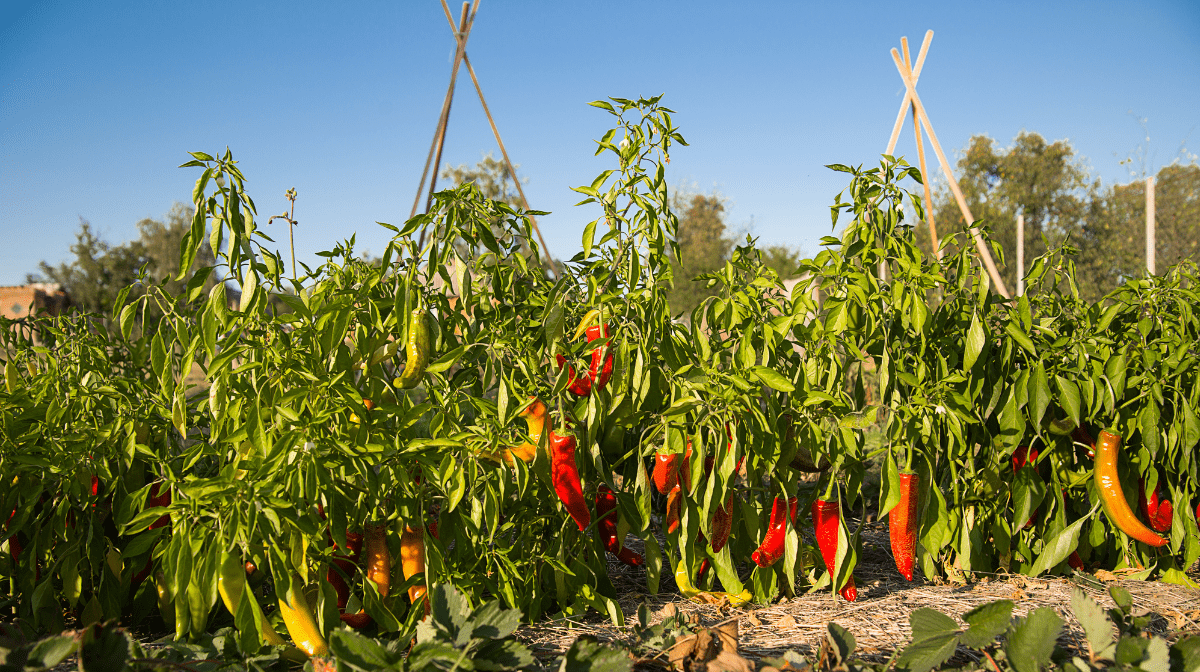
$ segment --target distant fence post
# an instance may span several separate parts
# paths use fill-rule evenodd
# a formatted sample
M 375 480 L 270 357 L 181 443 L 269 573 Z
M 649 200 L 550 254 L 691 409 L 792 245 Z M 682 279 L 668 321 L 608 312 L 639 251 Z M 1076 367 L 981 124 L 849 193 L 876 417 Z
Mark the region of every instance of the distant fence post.
M 1156 260 L 1155 203 L 1155 176 L 1147 176 L 1146 181 L 1146 264 L 1148 273 L 1152 275 L 1156 274 Z

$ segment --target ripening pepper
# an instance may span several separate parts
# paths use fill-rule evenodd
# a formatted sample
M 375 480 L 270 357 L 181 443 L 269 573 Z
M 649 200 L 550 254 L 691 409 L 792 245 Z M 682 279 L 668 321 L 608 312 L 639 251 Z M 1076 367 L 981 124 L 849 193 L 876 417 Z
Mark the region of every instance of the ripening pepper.
M 394 385 L 402 389 L 410 389 L 416 387 L 420 381 L 430 361 L 431 343 L 431 333 L 427 311 L 423 308 L 414 308 L 411 313 L 408 324 L 407 338 L 405 346 L 406 352 L 406 358 L 405 367 L 399 376 L 395 378 Z
M 834 574 L 839 547 L 840 525 L 840 506 L 838 501 L 824 501 L 819 499 L 814 501 L 812 511 L 813 521 L 817 542 L 824 562 L 830 574 L 831 583 L 835 584 L 836 579 Z M 857 596 L 853 573 L 848 578 L 846 583 L 839 592 L 846 601 L 855 601 Z
M 573 434 L 562 436 L 551 430 L 548 443 L 551 461 L 551 478 L 554 489 L 560 500 L 581 531 L 585 530 L 591 521 L 590 512 L 583 494 L 581 481 L 575 456 L 576 448 L 576 440 Z
M 391 560 L 386 538 L 386 527 L 381 524 L 367 526 L 366 530 L 364 554 L 366 558 L 366 576 L 376 587 L 381 597 L 387 597 L 390 585 Z M 352 614 L 340 613 L 340 620 L 353 628 L 361 629 L 372 623 L 372 618 L 363 610 Z M 345 607 L 339 605 L 339 611 Z
M 917 534 L 919 522 L 918 515 L 920 476 L 914 473 L 900 474 L 900 500 L 889 512 L 889 533 L 892 553 L 899 573 L 909 581 L 913 581 L 913 572 Z
M 402 534 L 400 543 L 401 567 L 406 582 L 416 575 L 425 573 L 425 551 L 424 530 L 419 526 L 406 526 Z M 408 592 L 410 603 L 414 606 L 423 599 L 427 591 L 425 585 L 416 585 L 411 587 Z M 425 614 L 429 615 L 430 607 L 426 599 L 425 604 Z
M 752 553 L 751 558 L 759 567 L 767 567 L 772 565 L 783 556 L 788 522 L 794 520 L 798 501 L 796 497 L 786 498 L 775 496 L 773 503 L 768 528 L 763 540 L 757 549 Z
M 1139 480 L 1139 507 L 1153 529 L 1159 532 L 1166 532 L 1170 530 L 1173 516 L 1173 506 L 1170 500 L 1160 500 L 1157 485 L 1154 491 L 1147 495 L 1145 488 L 1145 478 Z
M 547 413 L 547 409 L 544 403 L 539 399 L 535 398 L 532 404 L 525 408 L 519 415 L 525 419 L 530 439 L 507 450 L 504 459 L 510 464 L 514 463 L 514 458 L 530 464 L 536 456 L 537 449 L 544 426 Z
M 597 530 L 606 551 L 616 555 L 619 561 L 629 566 L 639 566 L 645 563 L 641 555 L 625 547 L 620 543 L 617 526 L 616 496 L 606 484 L 602 483 L 598 487 L 596 497 L 596 512 L 598 521 Z
M 318 627 L 311 608 L 303 592 L 301 580 L 298 575 L 293 575 L 290 588 L 278 602 L 279 609 L 287 630 L 296 646 L 310 656 L 327 655 L 328 646 Z
M 357 571 L 358 558 L 362 550 L 363 538 L 361 534 L 347 531 L 346 537 L 349 554 L 342 553 L 331 537 L 329 542 L 335 549 L 332 562 L 326 574 L 326 579 L 334 588 L 337 595 L 337 605 L 339 610 L 343 610 L 348 602 L 350 590 L 346 580 L 352 580 Z
M 1138 520 L 1125 498 L 1118 475 L 1117 463 L 1121 436 L 1107 430 L 1102 430 L 1095 451 L 1094 482 L 1102 504 L 1109 519 L 1115 526 L 1127 535 L 1134 539 L 1155 547 L 1166 546 L 1168 540 L 1156 534 Z
M 244 597 L 248 600 L 249 605 L 260 625 L 259 632 L 262 639 L 270 646 L 282 646 L 286 644 L 285 640 L 276 632 L 263 615 L 260 606 L 252 594 L 247 596 L 245 591 L 246 577 L 244 565 L 234 554 L 225 553 L 221 561 L 217 582 L 218 592 L 227 610 L 236 617 L 238 606 Z

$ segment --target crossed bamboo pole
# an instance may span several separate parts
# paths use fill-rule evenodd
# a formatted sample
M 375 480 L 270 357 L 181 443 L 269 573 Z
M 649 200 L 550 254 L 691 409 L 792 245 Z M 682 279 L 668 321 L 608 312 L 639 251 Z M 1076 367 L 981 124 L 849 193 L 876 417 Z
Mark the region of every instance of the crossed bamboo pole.
M 529 204 L 485 98 L 480 84 L 466 51 L 466 45 L 481 0 L 475 0 L 468 10 L 469 3 L 464 1 L 459 21 L 456 25 L 446 0 L 441 0 L 441 4 L 457 44 L 454 66 L 442 111 L 414 202 L 410 218 L 415 215 L 432 161 L 433 172 L 426 202 L 426 212 L 431 207 L 433 194 L 436 187 L 437 171 L 440 164 L 457 75 L 460 63 L 465 64 L 508 170 L 514 181 L 524 209 L 529 210 Z M 529 217 L 530 221 L 544 254 L 550 254 L 535 217 Z M 553 265 L 543 258 L 544 267 L 553 272 Z M 420 244 L 422 248 L 425 234 L 423 229 Z
M 929 183 L 921 134 L 922 127 L 929 138 L 951 190 L 962 213 L 982 262 L 996 290 L 1008 300 L 1011 296 L 979 231 L 974 225 L 974 219 L 939 142 L 923 105 L 914 88 L 925 60 L 934 31 L 930 30 L 925 35 L 915 66 L 912 66 L 906 38 L 902 38 L 903 58 L 894 47 L 891 51 L 892 58 L 905 84 L 906 91 L 885 153 L 890 155 L 894 149 L 904 120 L 911 108 L 918 152 L 919 166 L 923 176 L 926 211 L 934 246 L 940 260 L 941 254 L 933 214 Z

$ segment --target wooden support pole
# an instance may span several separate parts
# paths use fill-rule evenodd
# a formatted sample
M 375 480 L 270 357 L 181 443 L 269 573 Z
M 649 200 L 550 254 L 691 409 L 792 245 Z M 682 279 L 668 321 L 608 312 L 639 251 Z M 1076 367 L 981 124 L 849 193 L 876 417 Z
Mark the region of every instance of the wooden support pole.
M 1024 264 L 1024 223 L 1023 210 L 1018 211 L 1016 227 L 1016 235 L 1017 293 L 1018 297 L 1023 296 L 1024 292 L 1024 277 L 1025 273 Z
M 486 101 L 476 74 L 465 50 L 464 44 L 463 59 L 474 86 L 510 174 L 513 179 L 525 210 L 529 211 L 530 207 L 515 170 Z M 548 249 L 535 217 L 530 216 L 530 221 L 545 256 L 549 255 Z M 446 17 L 452 29 L 454 28 L 454 23 L 445 0 L 441 0 Z M 548 258 L 543 261 L 547 269 L 554 273 L 553 267 Z
M 1155 176 L 1147 176 L 1146 181 L 1146 260 L 1147 270 L 1150 275 L 1156 274 L 1156 241 L 1155 182 Z
M 891 53 L 895 64 L 905 82 L 912 103 L 918 113 L 922 125 L 932 144 L 942 169 L 963 215 L 985 268 L 996 290 L 1007 299 L 1012 299 L 996 267 L 993 259 L 977 227 L 974 226 L 974 219 L 956 180 L 951 167 L 944 154 L 931 123 L 920 99 L 916 92 L 911 70 L 905 66 L 897 50 L 892 48 Z
M 894 149 L 905 118 L 911 107 L 911 100 L 907 88 L 901 104 L 885 154 L 891 155 Z M 928 30 L 925 36 L 915 66 L 912 70 L 914 87 L 920 75 L 933 35 L 933 30 Z M 903 37 L 902 42 L 907 53 L 907 38 Z
M 919 120 L 915 106 L 910 102 L 909 107 L 912 113 L 915 140 L 918 156 L 919 167 L 922 177 L 924 203 L 927 222 L 930 230 L 932 247 L 938 260 L 942 260 L 943 254 L 936 228 L 930 183 Z M 904 61 L 906 66 L 912 66 L 906 37 L 901 39 L 904 52 Z M 932 35 L 932 31 L 928 31 L 919 56 L 923 59 L 928 50 Z M 914 70 L 914 82 L 917 74 Z M 905 99 L 908 100 L 907 89 Z
M 469 34 L 469 24 L 466 28 L 467 34 L 462 35 L 458 42 L 451 78 L 441 112 L 438 123 L 414 201 L 410 215 L 410 219 L 415 216 L 420 201 L 420 197 L 424 192 L 425 181 L 435 154 L 444 141 L 445 129 L 447 124 L 458 71 L 462 56 L 465 52 L 466 41 Z M 475 4 L 477 10 L 479 0 Z M 423 246 L 423 235 L 421 243 Z

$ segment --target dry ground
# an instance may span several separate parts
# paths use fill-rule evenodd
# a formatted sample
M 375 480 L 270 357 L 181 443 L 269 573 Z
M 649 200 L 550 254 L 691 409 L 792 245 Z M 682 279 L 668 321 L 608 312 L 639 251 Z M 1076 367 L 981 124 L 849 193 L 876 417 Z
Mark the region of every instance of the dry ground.
M 610 563 L 610 570 L 628 623 L 636 623 L 637 608 L 644 602 L 653 613 L 652 622 L 657 622 L 676 610 L 692 616 L 705 626 L 736 618 L 738 622 L 740 654 L 752 658 L 775 657 L 790 649 L 812 657 L 825 635 L 827 622 L 834 621 L 848 630 L 857 639 L 857 654 L 871 661 L 884 662 L 910 639 L 909 614 L 917 608 L 928 607 L 956 617 L 982 604 L 1001 599 L 1013 599 L 1017 616 L 1046 605 L 1055 609 L 1066 623 L 1059 643 L 1068 649 L 1085 650 L 1084 636 L 1069 607 L 1072 586 L 1078 585 L 1104 608 L 1115 606 L 1106 592 L 1114 577 L 1101 573 L 1109 582 L 1091 576 L 1037 579 L 1016 575 L 986 575 L 967 585 L 939 585 L 918 579 L 910 584 L 897 574 L 890 554 L 886 522 L 865 524 L 862 541 L 865 551 L 855 571 L 858 599 L 853 603 L 833 599 L 829 591 L 783 599 L 773 605 L 734 608 L 692 603 L 675 594 L 644 595 L 645 578 L 643 570 Z M 1200 634 L 1200 590 L 1162 583 L 1114 579 L 1132 594 L 1135 613 L 1153 612 L 1159 616 L 1152 621 L 1151 630 L 1172 640 L 1183 634 Z M 516 635 L 543 658 L 563 653 L 579 635 L 590 634 L 604 641 L 635 645 L 632 627 L 617 628 L 598 615 L 579 619 L 549 621 L 521 628 Z M 1191 573 L 1193 580 L 1200 577 L 1195 566 Z

